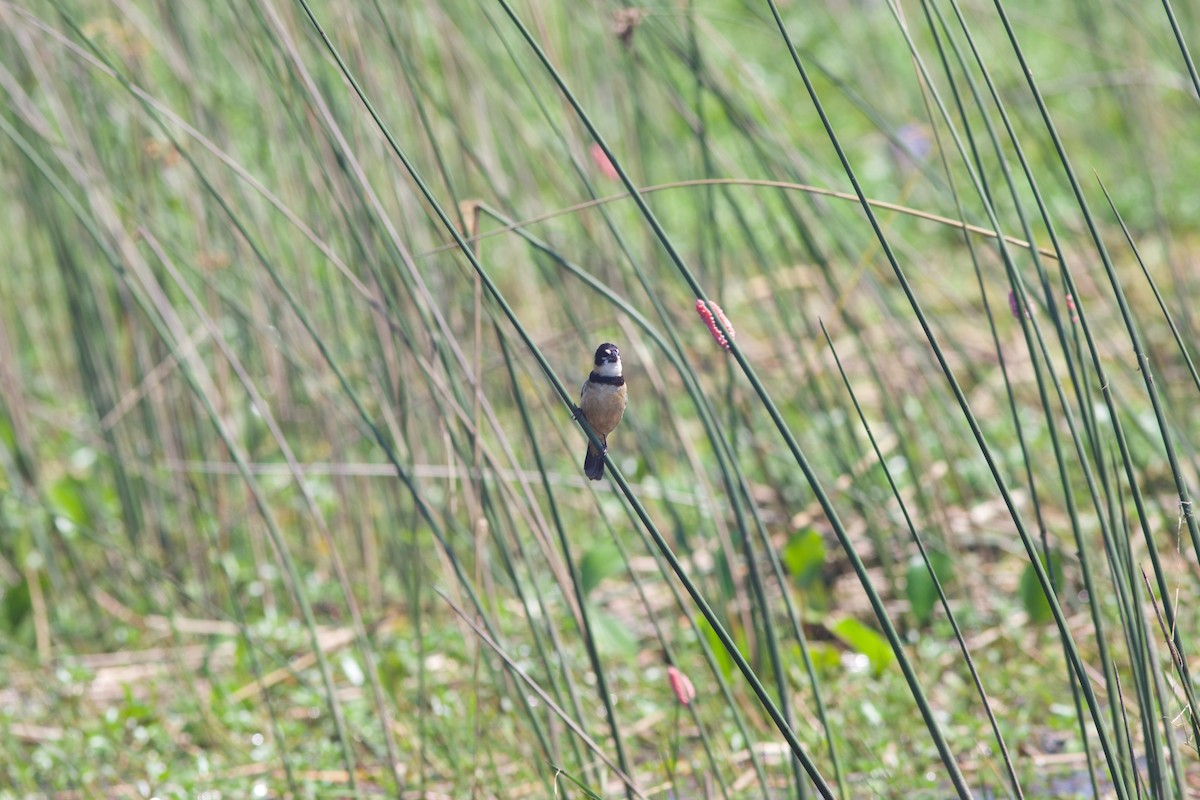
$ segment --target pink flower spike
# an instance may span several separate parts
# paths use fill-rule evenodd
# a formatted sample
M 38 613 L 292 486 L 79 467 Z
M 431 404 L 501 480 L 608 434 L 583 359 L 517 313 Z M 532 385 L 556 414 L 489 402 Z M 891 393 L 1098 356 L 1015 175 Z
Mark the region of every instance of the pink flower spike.
M 1077 310 L 1072 294 L 1067 293 L 1065 296 L 1066 307 L 1070 315 L 1070 320 L 1074 323 L 1078 323 L 1079 321 Z
M 674 666 L 668 666 L 667 672 L 669 684 L 679 703 L 684 706 L 688 706 L 696 696 L 696 691 L 694 685 L 687 676 Z
M 1008 300 L 1011 312 L 1014 318 L 1019 318 L 1021 315 L 1018 299 L 1014 291 L 1010 290 L 1008 294 Z M 1032 317 L 1032 308 L 1026 305 L 1025 314 L 1026 317 Z
M 615 167 L 602 147 L 597 143 L 593 143 L 590 147 L 590 154 L 597 167 L 603 176 L 612 181 L 619 181 L 620 177 Z
M 707 306 L 703 300 L 697 299 L 696 304 L 696 311 L 708 328 L 714 340 L 725 350 L 730 350 L 729 340 L 735 339 L 735 332 L 731 323 L 717 304 L 710 301 Z M 715 322 L 713 316 L 714 310 L 721 324 L 728 333 L 729 341 Z

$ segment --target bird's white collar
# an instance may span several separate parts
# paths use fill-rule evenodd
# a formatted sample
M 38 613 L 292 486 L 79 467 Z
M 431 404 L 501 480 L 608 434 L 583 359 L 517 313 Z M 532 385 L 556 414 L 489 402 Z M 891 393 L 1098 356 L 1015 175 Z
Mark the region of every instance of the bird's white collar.
M 598 365 L 594 365 L 593 370 L 597 375 L 605 377 L 622 377 L 622 365 L 620 361 L 614 363 L 608 362 Z

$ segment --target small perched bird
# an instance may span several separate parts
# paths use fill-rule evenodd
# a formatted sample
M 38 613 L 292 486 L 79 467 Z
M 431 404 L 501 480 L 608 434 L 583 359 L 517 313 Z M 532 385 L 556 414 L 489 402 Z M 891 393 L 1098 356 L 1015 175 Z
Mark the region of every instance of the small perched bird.
M 604 470 L 603 454 L 607 452 L 607 437 L 619 424 L 627 404 L 627 390 L 622 373 L 622 365 L 619 349 L 612 343 L 602 343 L 595 352 L 593 369 L 582 386 L 580 402 L 580 410 L 589 425 L 604 445 L 604 451 L 597 451 L 590 441 L 584 462 L 584 472 L 590 480 L 601 480 Z

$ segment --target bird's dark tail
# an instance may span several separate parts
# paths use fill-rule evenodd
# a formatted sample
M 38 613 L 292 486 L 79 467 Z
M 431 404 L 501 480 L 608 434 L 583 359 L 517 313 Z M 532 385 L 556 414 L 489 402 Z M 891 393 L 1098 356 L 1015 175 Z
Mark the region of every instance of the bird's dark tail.
M 591 480 L 597 481 L 602 479 L 605 466 L 603 455 L 595 449 L 593 445 L 589 443 L 583 466 L 586 476 Z

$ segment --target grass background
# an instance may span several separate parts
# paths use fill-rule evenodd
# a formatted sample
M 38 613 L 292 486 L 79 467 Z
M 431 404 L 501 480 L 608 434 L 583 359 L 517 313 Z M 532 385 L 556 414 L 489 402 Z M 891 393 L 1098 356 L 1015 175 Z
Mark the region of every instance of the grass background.
M 782 5 L 701 0 L 624 8 L 618 4 L 305 2 L 190 3 L 0 2 L 0 247 L 0 797 L 224 797 L 1195 797 L 1200 783 L 1189 652 L 1197 639 L 1196 410 L 1197 86 L 1187 47 L 1200 31 L 1194 7 L 1163 3 L 881 2 Z M 599 341 L 621 346 L 632 399 L 599 485 L 581 476 L 587 434 L 571 407 Z M 722 350 L 696 312 L 697 296 L 721 304 L 734 345 Z M 697 698 L 681 705 L 669 682 L 673 669 L 689 676 Z

